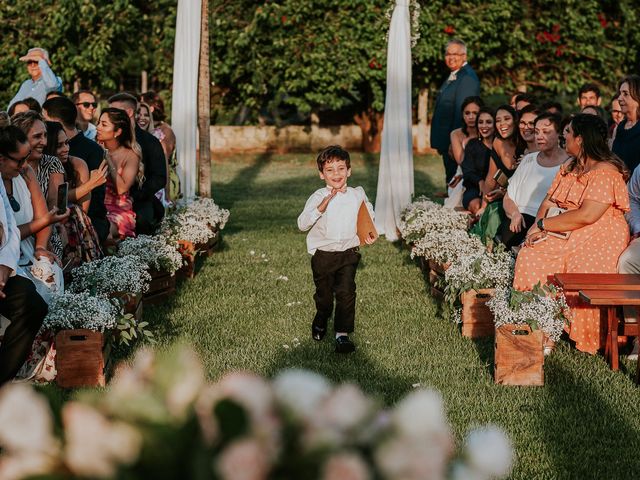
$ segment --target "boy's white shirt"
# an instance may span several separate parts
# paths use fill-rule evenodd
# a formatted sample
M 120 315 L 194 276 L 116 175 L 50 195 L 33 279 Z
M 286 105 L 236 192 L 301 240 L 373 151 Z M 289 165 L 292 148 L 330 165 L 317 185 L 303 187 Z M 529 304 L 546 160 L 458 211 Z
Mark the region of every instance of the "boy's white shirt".
M 331 194 L 331 187 L 324 187 L 313 193 L 307 201 L 304 209 L 297 219 L 298 226 L 301 231 L 310 230 L 307 236 L 307 251 L 313 255 L 317 249 L 325 251 L 343 251 L 361 245 L 357 233 L 357 217 L 360 206 L 364 201 L 373 221 L 374 217 L 373 206 L 369 201 L 362 187 L 347 187 L 346 192 L 338 192 L 328 205 L 323 214 L 317 208 L 324 198 Z

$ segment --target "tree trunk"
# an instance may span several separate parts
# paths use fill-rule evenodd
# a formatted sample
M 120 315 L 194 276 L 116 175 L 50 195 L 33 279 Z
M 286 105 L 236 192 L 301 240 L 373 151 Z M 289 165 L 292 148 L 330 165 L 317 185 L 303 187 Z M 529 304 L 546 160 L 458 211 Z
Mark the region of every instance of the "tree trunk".
M 211 169 L 210 146 L 210 92 L 209 47 L 209 17 L 208 0 L 202 0 L 200 50 L 199 68 L 198 89 L 198 118 L 199 140 L 198 173 L 198 192 L 201 197 L 211 197 Z
M 384 114 L 370 108 L 354 116 L 354 119 L 357 125 L 361 128 L 362 134 L 362 145 L 364 153 L 379 153 L 381 149 L 381 137 L 383 125 Z

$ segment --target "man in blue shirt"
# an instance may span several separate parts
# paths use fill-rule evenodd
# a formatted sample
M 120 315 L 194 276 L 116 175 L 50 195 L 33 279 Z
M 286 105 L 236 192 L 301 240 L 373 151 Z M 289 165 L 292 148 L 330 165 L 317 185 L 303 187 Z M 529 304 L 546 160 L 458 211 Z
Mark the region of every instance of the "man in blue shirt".
M 62 81 L 50 68 L 51 63 L 47 51 L 41 48 L 36 47 L 28 50 L 27 54 L 20 58 L 20 61 L 26 62 L 27 70 L 31 78 L 23 82 L 18 92 L 9 104 L 7 110 L 16 102 L 29 97 L 36 99 L 41 105 L 46 101 L 46 97 L 49 92 L 56 91 L 62 91 Z

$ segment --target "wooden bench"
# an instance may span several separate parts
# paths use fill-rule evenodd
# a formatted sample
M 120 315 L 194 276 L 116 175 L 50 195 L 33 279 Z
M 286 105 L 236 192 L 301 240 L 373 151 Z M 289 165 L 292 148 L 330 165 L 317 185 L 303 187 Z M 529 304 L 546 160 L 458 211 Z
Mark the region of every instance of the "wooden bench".
M 640 306 L 640 290 L 581 290 L 579 293 L 581 299 L 590 305 L 597 306 L 606 309 L 607 323 L 607 339 L 605 351 L 605 356 L 610 362 L 612 370 L 618 370 L 619 366 L 618 351 L 618 338 L 619 322 L 617 311 L 617 306 Z M 636 382 L 640 381 L 640 362 L 639 360 L 636 373 Z M 637 334 L 637 323 L 636 325 L 636 336 Z
M 618 335 L 639 336 L 639 327 L 638 323 L 619 322 L 616 311 L 618 306 L 639 306 L 640 303 L 634 303 L 634 293 L 625 297 L 624 292 L 635 292 L 640 294 L 640 274 L 616 274 L 559 273 L 554 275 L 555 283 L 568 292 L 610 292 L 606 295 L 594 296 L 593 300 L 599 302 L 608 300 L 609 304 L 591 303 L 581 294 L 583 300 L 595 306 L 610 307 L 606 309 L 607 321 L 607 339 L 605 347 L 605 355 L 613 370 L 618 370 L 618 345 L 617 341 Z

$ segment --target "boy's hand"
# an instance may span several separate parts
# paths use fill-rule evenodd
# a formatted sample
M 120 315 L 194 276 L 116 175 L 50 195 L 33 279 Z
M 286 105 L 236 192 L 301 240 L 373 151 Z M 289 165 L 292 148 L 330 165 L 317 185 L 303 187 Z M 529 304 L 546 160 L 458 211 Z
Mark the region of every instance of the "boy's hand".
M 377 240 L 378 236 L 374 234 L 372 233 L 374 232 L 370 232 L 368 236 L 364 240 L 367 245 L 371 245 L 372 244 Z
M 335 188 L 333 188 L 330 193 L 330 194 L 326 196 L 318 206 L 317 209 L 322 213 L 324 213 L 329 203 L 335 196 L 340 190 Z

